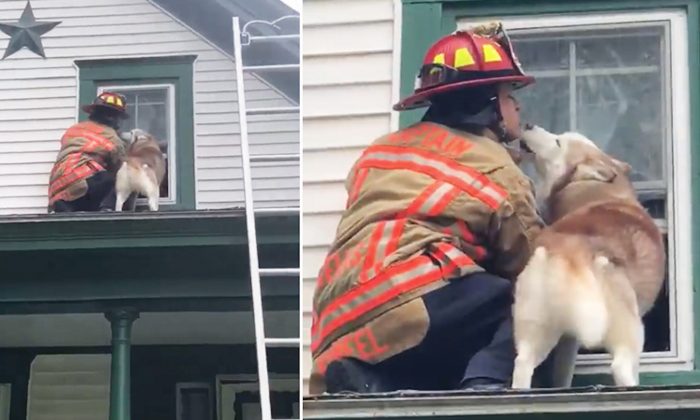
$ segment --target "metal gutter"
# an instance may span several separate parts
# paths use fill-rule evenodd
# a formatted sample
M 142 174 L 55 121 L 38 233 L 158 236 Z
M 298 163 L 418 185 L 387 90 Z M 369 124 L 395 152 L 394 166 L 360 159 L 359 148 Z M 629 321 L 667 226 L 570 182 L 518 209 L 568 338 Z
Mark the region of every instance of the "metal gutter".
M 449 417 L 472 415 L 495 415 L 545 413 L 602 412 L 677 410 L 700 409 L 700 386 L 646 387 L 627 389 L 597 386 L 596 387 L 524 391 L 480 392 L 452 391 L 440 392 L 414 392 L 408 391 L 386 394 L 360 395 L 327 395 L 304 398 L 303 407 L 304 419 L 398 418 Z
M 36 222 L 55 223 L 75 221 L 106 221 L 129 220 L 166 220 L 189 219 L 245 218 L 244 208 L 231 208 L 229 209 L 203 210 L 173 210 L 156 212 L 146 211 L 133 212 L 129 211 L 119 212 L 83 212 L 69 213 L 0 215 L 0 225 L 5 224 L 29 223 Z M 294 217 L 299 217 L 299 210 L 295 208 L 273 208 L 269 209 L 255 209 L 255 218 Z

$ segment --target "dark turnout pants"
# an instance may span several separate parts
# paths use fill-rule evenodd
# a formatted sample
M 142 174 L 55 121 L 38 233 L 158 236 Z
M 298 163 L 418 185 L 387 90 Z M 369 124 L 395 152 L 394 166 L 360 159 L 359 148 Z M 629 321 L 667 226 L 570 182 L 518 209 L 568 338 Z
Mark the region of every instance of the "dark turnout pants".
M 447 285 L 422 297 L 430 319 L 429 327 L 425 339 L 418 345 L 375 365 L 371 365 L 350 358 L 329 364 L 326 374 L 327 391 L 333 393 L 345 391 L 364 392 L 387 392 L 399 390 L 449 390 L 474 388 L 493 385 L 510 386 L 515 356 L 512 319 L 513 285 L 510 281 L 488 273 L 476 273 L 452 281 Z M 551 354 L 536 370 L 533 379 L 533 386 L 543 388 L 552 387 L 553 358 Z
M 430 320 L 430 325 L 425 339 L 417 346 L 376 365 L 383 377 L 390 378 L 395 389 L 428 389 L 432 390 L 460 388 L 465 383 L 478 378 L 490 379 L 496 382 L 509 383 L 513 368 L 515 353 L 512 335 L 511 307 L 513 301 L 512 282 L 487 273 L 476 273 L 452 281 L 446 286 L 427 294 L 423 298 Z
M 513 287 L 512 282 L 487 273 L 476 273 L 452 281 L 447 285 L 422 297 L 430 319 L 429 327 L 425 338 L 419 345 L 372 366 L 354 359 L 345 359 L 330 364 L 326 373 L 327 391 L 332 393 L 345 391 L 366 392 L 386 392 L 403 389 L 424 390 L 444 390 L 488 386 L 510 386 L 515 356 L 511 312 L 513 297 Z
M 88 188 L 85 195 L 75 200 L 71 201 L 57 200 L 52 207 L 55 212 L 68 212 L 91 211 L 114 210 L 116 203 L 115 178 L 110 172 L 104 171 L 100 171 L 91 176 L 86 180 Z

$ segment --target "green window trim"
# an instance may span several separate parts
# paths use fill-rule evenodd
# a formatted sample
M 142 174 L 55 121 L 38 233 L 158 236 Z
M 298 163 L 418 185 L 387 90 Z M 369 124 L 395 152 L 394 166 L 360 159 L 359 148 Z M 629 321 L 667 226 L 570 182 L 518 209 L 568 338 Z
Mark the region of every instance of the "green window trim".
M 176 149 L 175 154 L 176 200 L 175 204 L 162 205 L 161 210 L 194 210 L 196 206 L 195 175 L 194 128 L 193 63 L 197 57 L 192 55 L 163 57 L 95 60 L 79 60 L 74 63 L 79 69 L 79 105 L 92 102 L 97 93 L 98 86 L 103 85 L 171 84 L 175 86 Z M 88 116 L 80 109 L 79 120 L 84 121 Z
M 415 75 L 422 61 L 424 52 L 438 38 L 455 30 L 457 19 L 465 17 L 496 17 L 538 15 L 581 12 L 625 12 L 675 8 L 684 10 L 687 15 L 690 110 L 691 158 L 691 199 L 693 203 L 700 202 L 700 145 L 700 98 L 700 0 L 508 0 L 403 0 L 402 11 L 402 24 L 400 86 L 401 98 L 412 93 Z M 642 384 L 683 384 L 700 383 L 700 308 L 700 263 L 692 266 L 694 337 L 694 370 L 678 372 L 661 372 L 641 373 Z M 700 261 L 700 205 L 694 205 L 691 211 L 692 222 L 691 237 L 692 259 Z M 418 121 L 425 110 L 403 111 L 399 118 L 400 127 L 406 127 Z M 610 383 L 609 378 L 595 375 L 587 375 L 576 380 L 582 383 Z

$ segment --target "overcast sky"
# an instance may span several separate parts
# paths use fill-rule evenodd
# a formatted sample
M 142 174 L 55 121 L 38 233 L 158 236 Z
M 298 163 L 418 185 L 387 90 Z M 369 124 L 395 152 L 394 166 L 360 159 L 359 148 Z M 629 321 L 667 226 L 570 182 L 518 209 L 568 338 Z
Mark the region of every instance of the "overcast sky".
M 286 4 L 293 9 L 298 12 L 300 11 L 301 7 L 302 0 L 281 0 L 282 2 Z

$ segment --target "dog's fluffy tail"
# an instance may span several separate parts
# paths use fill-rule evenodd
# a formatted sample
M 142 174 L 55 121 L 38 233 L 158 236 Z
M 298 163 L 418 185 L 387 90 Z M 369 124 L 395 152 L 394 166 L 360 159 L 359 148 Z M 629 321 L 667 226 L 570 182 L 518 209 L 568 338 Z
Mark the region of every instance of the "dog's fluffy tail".
M 581 283 L 580 293 L 573 306 L 573 320 L 575 324 L 576 334 L 580 342 L 587 347 L 595 347 L 601 345 L 603 341 L 608 328 L 609 318 L 608 310 L 606 306 L 601 282 L 605 281 L 605 275 L 609 262 L 608 258 L 602 257 L 596 257 L 593 262 L 591 269 L 583 271 L 579 280 Z

